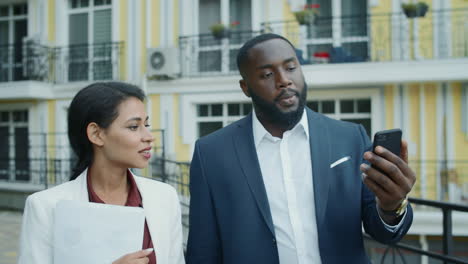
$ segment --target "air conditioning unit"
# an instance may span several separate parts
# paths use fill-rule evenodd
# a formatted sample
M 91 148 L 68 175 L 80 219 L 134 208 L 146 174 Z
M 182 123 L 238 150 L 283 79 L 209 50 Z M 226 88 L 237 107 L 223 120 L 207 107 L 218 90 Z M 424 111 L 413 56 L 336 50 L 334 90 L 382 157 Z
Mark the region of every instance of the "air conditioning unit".
M 149 48 L 147 54 L 148 57 L 147 62 L 147 72 L 149 76 L 164 76 L 173 78 L 178 76 L 180 73 L 180 67 L 179 52 L 178 48 L 172 47 L 168 48 Z

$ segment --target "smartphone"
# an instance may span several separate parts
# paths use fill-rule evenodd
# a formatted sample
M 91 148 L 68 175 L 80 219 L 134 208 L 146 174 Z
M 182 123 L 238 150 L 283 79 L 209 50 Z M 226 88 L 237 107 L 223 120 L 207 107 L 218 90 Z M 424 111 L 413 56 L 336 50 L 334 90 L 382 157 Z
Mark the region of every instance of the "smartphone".
M 381 146 L 387 149 L 393 153 L 398 156 L 400 156 L 401 147 L 402 131 L 399 129 L 391 129 L 389 130 L 385 130 L 377 132 L 374 136 L 373 146 L 372 151 L 374 151 L 374 153 L 377 146 Z

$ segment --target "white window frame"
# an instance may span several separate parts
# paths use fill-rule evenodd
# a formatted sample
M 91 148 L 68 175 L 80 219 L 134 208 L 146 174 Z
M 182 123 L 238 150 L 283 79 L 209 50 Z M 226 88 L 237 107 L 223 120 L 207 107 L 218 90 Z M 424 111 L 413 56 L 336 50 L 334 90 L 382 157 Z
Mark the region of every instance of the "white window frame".
M 243 103 L 244 104 L 247 102 L 216 102 L 214 103 L 205 103 L 197 104 L 196 106 L 197 112 L 196 123 L 197 133 L 197 137 L 200 137 L 198 128 L 198 124 L 201 122 L 222 122 L 222 127 L 224 127 L 246 116 L 246 115 L 229 116 L 228 113 L 228 104 L 238 104 L 241 108 Z M 221 116 L 210 116 L 212 115 L 204 116 L 199 116 L 198 113 L 198 107 L 201 105 L 212 105 L 214 104 L 221 104 L 223 113 Z
M 306 58 L 310 58 L 312 54 L 308 54 L 307 45 L 315 45 L 330 44 L 334 47 L 341 47 L 345 43 L 353 43 L 366 42 L 370 51 L 369 47 L 370 37 L 368 33 L 367 36 L 350 36 L 342 37 L 342 23 L 341 16 L 342 18 L 341 9 L 341 0 L 331 0 L 332 4 L 332 28 L 331 27 L 332 34 L 331 38 L 308 38 L 306 32 L 301 32 L 304 36 L 304 41 L 300 44 Z M 369 4 L 368 2 L 367 7 L 366 13 L 369 13 Z
M 9 181 L 16 182 L 16 175 L 14 172 L 16 167 L 15 160 L 15 151 L 13 146 L 15 146 L 14 141 L 13 135 L 15 135 L 15 128 L 28 128 L 28 138 L 31 132 L 30 130 L 31 126 L 30 125 L 31 115 L 30 106 L 22 104 L 20 105 L 15 105 L 14 107 L 2 106 L 0 108 L 0 112 L 9 112 L 10 117 L 8 122 L 2 122 L 0 119 L 0 126 L 7 126 L 9 130 L 8 132 L 9 136 L 9 160 L 10 164 L 9 169 Z M 25 122 L 15 122 L 14 123 L 12 113 L 16 111 L 26 111 L 28 115 L 28 120 Z M 30 172 L 32 172 L 32 165 L 31 160 L 35 158 L 31 156 L 31 147 L 28 150 L 28 156 L 30 160 Z M 29 182 L 32 182 L 34 178 L 31 173 Z
M 89 0 L 89 3 L 87 7 L 72 8 L 71 3 L 72 0 L 67 0 L 68 9 L 67 20 L 68 21 L 70 20 L 70 16 L 74 14 L 82 14 L 86 13 L 88 16 L 88 39 L 87 46 L 88 56 L 87 60 L 88 66 L 88 81 L 94 80 L 94 62 L 98 61 L 103 58 L 94 57 L 94 49 L 92 48 L 95 43 L 94 40 L 94 12 L 104 10 L 110 10 L 111 14 L 111 30 L 110 28 L 111 36 L 111 41 L 113 41 L 113 28 L 114 14 L 113 9 L 114 5 L 113 3 L 118 0 L 112 0 L 111 4 L 107 4 L 98 6 L 93 5 L 95 0 Z M 70 80 L 69 79 L 68 72 L 68 62 L 65 71 L 66 81 Z M 112 55 L 111 61 L 115 61 L 114 60 L 117 55 L 113 50 Z M 116 76 L 117 70 L 113 66 L 112 76 Z M 67 28 L 67 42 L 69 42 L 69 33 Z M 69 55 L 66 56 L 69 57 Z
M 13 12 L 13 6 L 20 4 L 25 4 L 29 10 L 28 2 L 21 2 L 19 3 L 11 3 L 3 5 L 0 4 L 0 6 L 4 7 L 7 6 L 9 14 L 5 17 L 0 17 L 0 22 L 8 22 L 8 26 L 9 34 L 8 38 L 9 52 L 9 56 L 7 64 L 6 62 L 6 67 L 4 65 L 0 65 L 1 68 L 6 68 L 8 69 L 8 80 L 11 81 L 13 80 L 13 72 L 15 68 L 14 66 L 13 56 L 14 56 L 13 52 L 13 48 L 11 45 L 16 44 L 13 42 L 14 38 L 14 31 L 16 30 L 14 26 L 14 22 L 18 20 L 26 20 L 26 23 L 28 23 L 28 14 L 30 10 L 25 14 L 19 15 L 14 15 Z
M 193 153 L 195 142 L 197 139 L 198 133 L 197 124 L 197 106 L 200 104 L 233 103 L 250 103 L 251 99 L 247 97 L 238 88 L 234 91 L 224 92 L 216 92 L 193 94 L 185 94 L 180 97 L 180 117 L 179 133 L 182 137 L 183 143 L 189 145 L 189 153 Z
M 384 103 L 379 93 L 379 88 L 368 88 L 366 89 L 315 89 L 309 90 L 308 98 L 307 101 L 335 101 L 335 109 L 339 111 L 341 106 L 340 107 L 339 101 L 348 99 L 349 100 L 370 99 L 371 107 L 371 114 L 363 113 L 345 113 L 323 114 L 331 118 L 337 119 L 358 118 L 371 118 L 371 135 L 380 130 L 384 129 L 386 123 L 382 119 L 381 112 L 385 111 Z
M 232 73 L 236 73 L 237 69 L 233 70 L 229 69 L 230 64 L 228 63 L 230 58 L 230 50 L 240 49 L 243 43 L 237 44 L 230 44 L 230 38 L 223 38 L 220 40 L 220 44 L 216 45 L 204 46 L 199 45 L 199 40 L 195 41 L 194 39 L 191 44 L 194 45 L 194 51 L 191 56 L 195 56 L 192 63 L 188 73 L 190 75 L 211 76 L 220 72 L 224 74 Z M 207 71 L 201 72 L 199 67 L 200 53 L 206 51 L 221 51 L 221 71 Z M 220 13 L 221 23 L 225 25 L 230 25 L 231 22 L 229 18 L 230 10 L 230 0 L 218 0 L 220 3 Z M 199 15 L 200 9 L 199 3 L 196 10 L 195 8 L 196 16 L 197 18 Z M 251 0 L 251 12 L 253 12 L 255 0 Z M 251 18 L 251 27 L 253 31 L 253 27 L 254 28 L 252 24 L 255 16 L 252 13 Z M 200 32 L 198 20 L 196 26 L 198 32 Z M 195 68 L 194 72 L 191 71 Z

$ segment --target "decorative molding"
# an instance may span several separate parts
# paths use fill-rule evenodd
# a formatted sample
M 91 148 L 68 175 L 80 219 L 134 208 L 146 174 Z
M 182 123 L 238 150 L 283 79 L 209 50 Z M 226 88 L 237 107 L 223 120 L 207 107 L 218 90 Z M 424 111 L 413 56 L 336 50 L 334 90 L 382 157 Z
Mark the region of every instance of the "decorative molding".
M 51 99 L 54 97 L 53 88 L 53 84 L 43 82 L 33 81 L 16 81 L 13 88 L 12 82 L 8 82 L 0 83 L 0 99 Z

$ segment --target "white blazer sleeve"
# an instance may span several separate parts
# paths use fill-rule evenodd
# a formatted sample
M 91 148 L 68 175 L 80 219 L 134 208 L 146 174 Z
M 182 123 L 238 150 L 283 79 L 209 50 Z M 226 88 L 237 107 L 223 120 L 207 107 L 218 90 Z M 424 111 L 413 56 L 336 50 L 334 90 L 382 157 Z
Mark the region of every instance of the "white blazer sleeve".
M 53 263 L 52 231 L 53 221 L 51 215 L 48 211 L 45 204 L 42 204 L 38 201 L 37 196 L 32 195 L 27 198 L 22 223 L 22 227 L 21 231 L 18 264 L 28 264 L 32 263 L 51 264 Z
M 181 215 L 180 202 L 177 194 L 174 189 L 172 193 L 172 202 L 174 210 L 172 210 L 173 214 L 171 218 L 171 223 L 172 223 L 170 235 L 172 240 L 170 244 L 169 259 L 169 263 L 184 264 L 185 262 L 183 250 L 183 237 L 182 228 Z

